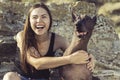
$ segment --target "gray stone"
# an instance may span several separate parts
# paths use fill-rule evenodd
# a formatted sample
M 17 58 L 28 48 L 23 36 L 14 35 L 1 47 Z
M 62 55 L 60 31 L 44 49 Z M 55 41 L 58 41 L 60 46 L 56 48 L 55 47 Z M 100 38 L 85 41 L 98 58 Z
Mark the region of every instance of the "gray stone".
M 96 63 L 96 67 L 94 73 L 95 76 L 97 76 L 102 80 L 120 80 L 120 76 L 118 76 L 120 68 L 120 48 L 119 46 L 120 42 L 118 36 L 115 31 L 113 22 L 107 17 L 102 15 L 98 15 L 100 16 L 97 16 L 97 23 L 94 30 L 88 46 L 88 52 L 94 55 L 97 61 Z M 31 5 L 30 3 L 26 5 L 26 3 L 9 2 L 7 3 L 0 3 L 0 50 L 1 60 L 0 70 L 2 75 L 9 70 L 3 66 L 9 65 L 10 63 L 12 67 L 11 62 L 14 57 L 13 55 L 16 53 L 16 43 L 13 37 L 18 32 L 23 29 L 23 24 L 25 20 L 26 16 L 26 13 Z M 93 3 L 89 3 L 81 1 L 82 2 L 77 3 L 61 4 L 62 5 L 52 4 L 48 5 L 52 13 L 53 19 L 53 26 L 51 30 L 52 31 L 61 35 L 62 36 L 66 37 L 66 39 L 70 42 L 72 37 L 74 26 L 71 19 L 71 12 L 70 8 L 73 8 L 74 10 L 78 15 L 82 13 L 85 14 L 86 14 L 92 17 L 95 15 L 96 15 L 96 7 Z M 7 64 L 5 64 L 4 61 L 6 62 L 10 62 Z

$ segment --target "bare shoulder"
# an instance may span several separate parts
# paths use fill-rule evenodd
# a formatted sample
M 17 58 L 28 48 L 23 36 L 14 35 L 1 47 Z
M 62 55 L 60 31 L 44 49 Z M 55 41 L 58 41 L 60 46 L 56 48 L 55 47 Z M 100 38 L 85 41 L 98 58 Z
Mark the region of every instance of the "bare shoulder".
M 17 33 L 16 38 L 17 41 L 20 41 L 22 38 L 23 31 L 21 31 Z
M 67 41 L 65 37 L 61 36 L 62 35 L 55 34 L 56 39 L 55 37 L 56 41 L 61 42 L 66 42 Z
M 21 48 L 22 42 L 22 37 L 23 31 L 19 31 L 21 32 L 18 32 L 16 36 L 17 45 L 20 49 Z
M 55 42 L 57 46 L 63 50 L 65 50 L 68 46 L 69 43 L 68 42 L 66 38 L 60 35 L 56 34 L 55 35 Z

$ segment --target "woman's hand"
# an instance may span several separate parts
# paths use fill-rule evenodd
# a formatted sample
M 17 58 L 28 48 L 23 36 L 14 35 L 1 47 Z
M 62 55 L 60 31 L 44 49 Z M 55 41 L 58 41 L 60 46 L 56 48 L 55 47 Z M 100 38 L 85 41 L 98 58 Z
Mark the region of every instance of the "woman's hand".
M 95 65 L 95 59 L 93 55 L 91 54 L 90 55 L 89 54 L 90 60 L 87 64 L 87 68 L 92 72 L 93 72 Z
M 71 64 L 85 64 L 89 62 L 89 58 L 90 58 L 88 55 L 88 53 L 82 50 L 78 50 L 80 51 L 77 51 L 70 55 L 70 60 Z

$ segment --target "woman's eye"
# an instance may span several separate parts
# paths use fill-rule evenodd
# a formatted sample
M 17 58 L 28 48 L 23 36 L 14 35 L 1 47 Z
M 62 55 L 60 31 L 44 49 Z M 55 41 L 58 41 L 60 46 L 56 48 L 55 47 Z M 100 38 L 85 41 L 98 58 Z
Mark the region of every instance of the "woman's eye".
M 46 16 L 42 16 L 43 19 L 48 17 Z
M 36 19 L 37 19 L 37 16 L 34 16 L 31 18 Z

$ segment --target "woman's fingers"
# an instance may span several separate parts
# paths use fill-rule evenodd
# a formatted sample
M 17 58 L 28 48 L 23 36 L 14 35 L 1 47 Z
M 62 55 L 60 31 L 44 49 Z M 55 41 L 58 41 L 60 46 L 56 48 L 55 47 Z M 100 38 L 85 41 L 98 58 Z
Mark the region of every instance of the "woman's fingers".
M 88 53 L 84 51 L 77 51 L 72 54 L 71 55 L 71 62 L 74 64 L 84 64 L 89 62 L 88 58 L 89 59 Z
M 91 71 L 93 71 L 95 66 L 95 59 L 93 55 L 92 54 L 88 55 L 90 56 L 90 60 L 87 65 L 87 68 Z
M 87 64 L 87 68 L 91 71 L 95 70 L 94 69 L 93 66 L 90 62 Z

